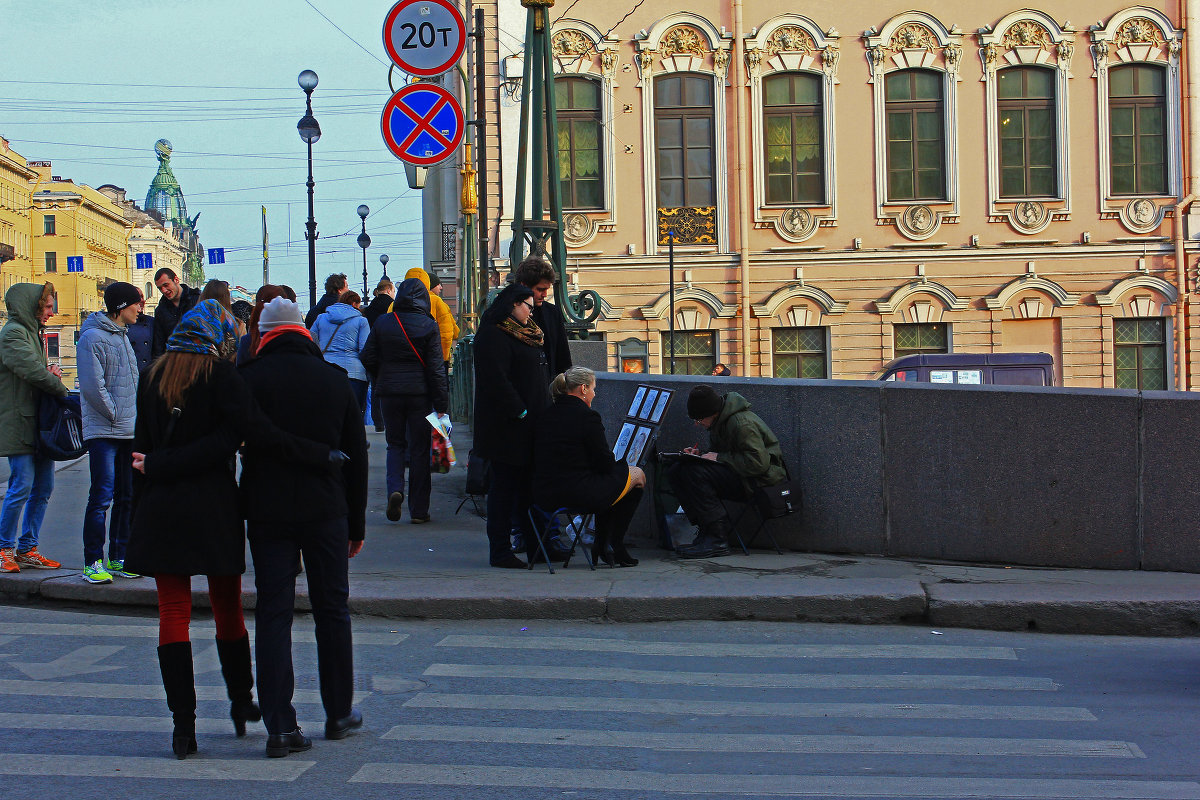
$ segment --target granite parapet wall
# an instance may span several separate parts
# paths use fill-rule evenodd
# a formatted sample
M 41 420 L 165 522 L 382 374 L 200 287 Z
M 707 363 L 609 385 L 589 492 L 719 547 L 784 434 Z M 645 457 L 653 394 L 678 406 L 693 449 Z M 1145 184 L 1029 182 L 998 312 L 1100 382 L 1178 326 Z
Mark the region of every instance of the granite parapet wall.
M 1200 571 L 1200 486 L 1192 475 L 1200 459 L 1200 439 L 1190 433 L 1200 425 L 1200 396 L 1184 393 L 1063 388 L 964 386 L 870 382 L 719 378 L 601 373 L 595 407 L 604 416 L 611 441 L 639 382 L 677 390 L 660 429 L 658 450 L 668 451 L 707 441 L 707 434 L 686 417 L 686 394 L 701 381 L 744 395 L 779 438 L 790 470 L 802 480 L 804 513 L 768 523 L 780 545 L 797 550 L 1058 567 Z M 651 502 L 643 502 L 634 527 L 640 531 L 656 530 Z

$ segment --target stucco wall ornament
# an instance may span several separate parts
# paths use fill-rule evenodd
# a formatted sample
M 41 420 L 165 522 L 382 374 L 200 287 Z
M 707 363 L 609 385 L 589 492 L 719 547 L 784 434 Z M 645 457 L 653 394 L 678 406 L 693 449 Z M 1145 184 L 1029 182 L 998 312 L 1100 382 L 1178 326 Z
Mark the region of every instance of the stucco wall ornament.
M 730 55 L 728 50 L 720 49 L 715 49 L 712 53 L 714 72 L 720 77 L 724 78 L 727 73 Z
M 1051 213 L 1044 203 L 1036 201 L 1021 201 L 1015 205 L 1012 212 L 1007 218 L 1014 230 L 1023 234 L 1030 234 L 1037 233 L 1045 229 L 1051 220 Z
M 606 48 L 600 52 L 602 70 L 605 76 L 611 79 L 614 75 L 616 70 L 618 55 L 615 49 Z
M 1064 40 L 1057 45 L 1058 59 L 1058 66 L 1063 73 L 1069 75 L 1071 62 L 1075 49 L 1074 41 Z
M 660 45 L 661 52 L 666 57 L 677 55 L 693 55 L 702 58 L 706 53 L 707 49 L 704 45 L 704 39 L 700 32 L 689 26 L 680 26 L 673 27 L 662 38 Z
M 841 56 L 840 50 L 838 46 L 834 44 L 828 44 L 822 54 L 822 62 L 823 70 L 830 79 L 836 79 Z
M 746 49 L 746 59 L 748 70 L 752 75 L 757 75 L 761 67 L 763 57 L 763 53 L 760 48 L 754 47 Z
M 566 30 L 555 34 L 552 38 L 552 52 L 556 57 L 577 58 L 592 54 L 593 48 L 592 43 L 582 32 L 575 30 Z
M 1051 50 L 1053 46 L 1049 32 L 1043 26 L 1032 20 L 1024 20 L 1013 25 L 1007 30 L 1002 41 L 1002 46 L 1008 49 L 1019 47 L 1036 47 L 1046 50 Z
M 921 23 L 909 23 L 900 27 L 893 36 L 886 48 L 889 52 L 894 53 L 908 49 L 923 49 L 932 53 L 939 49 L 938 37 L 931 29 Z
M 780 52 L 800 52 L 808 54 L 815 52 L 817 47 L 811 35 L 799 26 L 781 26 L 771 34 L 767 41 L 765 49 L 768 56 L 772 56 Z
M 906 208 L 896 219 L 896 227 L 906 237 L 913 240 L 923 240 L 934 234 L 940 225 L 941 219 L 928 205 L 914 205 Z
M 1147 233 L 1152 231 L 1160 225 L 1166 209 L 1147 198 L 1133 198 L 1119 212 L 1119 218 L 1123 225 L 1135 233 Z
M 1164 47 L 1166 43 L 1160 28 L 1152 20 L 1142 17 L 1129 19 L 1121 25 L 1112 40 L 1117 48 L 1125 47 L 1130 44 L 1149 44 L 1159 47 Z
M 806 240 L 814 234 L 818 227 L 819 221 L 807 208 L 793 207 L 784 211 L 777 220 L 777 229 L 784 238 L 798 242 Z
M 563 230 L 566 243 L 574 248 L 587 244 L 596 235 L 597 227 L 594 221 L 586 215 L 579 213 L 570 213 L 563 216 Z

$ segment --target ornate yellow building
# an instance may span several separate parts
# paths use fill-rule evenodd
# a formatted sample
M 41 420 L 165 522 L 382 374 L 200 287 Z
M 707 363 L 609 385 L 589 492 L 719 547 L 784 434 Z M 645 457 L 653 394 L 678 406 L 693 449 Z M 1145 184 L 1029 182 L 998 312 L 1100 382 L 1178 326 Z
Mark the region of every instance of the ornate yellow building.
M 28 167 L 24 157 L 11 150 L 8 141 L 0 137 L 0 310 L 3 310 L 3 296 L 14 283 L 29 281 L 32 277 L 32 220 L 31 183 L 38 174 Z
M 75 346 L 82 321 L 103 307 L 103 290 L 110 282 L 131 280 L 128 239 L 132 225 L 110 197 L 88 186 L 52 175 L 50 162 L 34 162 L 29 164 L 38 174 L 32 195 L 33 219 L 32 277 L 34 281 L 51 280 L 58 292 L 58 313 L 48 322 L 46 335 L 48 356 L 63 368 L 65 384 L 73 387 L 76 381 Z
M 567 14 L 551 10 L 569 287 L 598 290 L 606 302 L 597 330 L 606 342 L 608 369 L 667 370 L 669 315 L 667 241 L 675 233 L 675 342 L 678 371 L 707 373 L 714 362 L 728 363 L 737 375 L 868 378 L 898 354 L 944 351 L 1045 351 L 1054 355 L 1062 383 L 1075 386 L 1187 388 L 1200 377 L 1200 338 L 1187 303 L 1195 284 L 1197 240 L 1188 225 L 1192 194 L 1200 192 L 1195 134 L 1185 141 L 1183 119 L 1200 125 L 1200 47 L 1183 33 L 1198 3 L 1060 0 L 1034 9 L 936 0 L 919 4 L 855 1 L 792 11 L 761 0 L 701 0 L 685 8 L 640 3 L 626 19 L 608 2 L 577 0 Z M 491 252 L 503 271 L 510 233 L 518 136 L 515 91 L 521 79 L 519 37 L 503 35 L 490 56 L 498 77 L 483 102 L 500 110 L 499 131 L 488 130 Z M 513 0 L 487 7 L 500 30 L 523 31 L 524 10 Z

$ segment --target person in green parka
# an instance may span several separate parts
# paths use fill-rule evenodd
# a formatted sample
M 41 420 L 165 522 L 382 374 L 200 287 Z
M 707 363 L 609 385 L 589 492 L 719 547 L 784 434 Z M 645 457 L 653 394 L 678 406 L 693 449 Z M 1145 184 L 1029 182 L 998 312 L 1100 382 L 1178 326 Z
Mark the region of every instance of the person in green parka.
M 54 461 L 36 453 L 38 391 L 62 397 L 68 393 L 58 366 L 48 365 L 39 330 L 55 312 L 55 292 L 50 282 L 42 285 L 27 283 L 14 284 L 4 295 L 9 319 L 0 332 L 0 455 L 8 458 L 10 473 L 7 490 L 0 512 L 0 572 L 19 572 L 22 568 L 57 569 L 62 565 L 43 556 L 37 550 L 39 532 L 54 484 Z M 22 533 L 17 541 L 18 525 Z

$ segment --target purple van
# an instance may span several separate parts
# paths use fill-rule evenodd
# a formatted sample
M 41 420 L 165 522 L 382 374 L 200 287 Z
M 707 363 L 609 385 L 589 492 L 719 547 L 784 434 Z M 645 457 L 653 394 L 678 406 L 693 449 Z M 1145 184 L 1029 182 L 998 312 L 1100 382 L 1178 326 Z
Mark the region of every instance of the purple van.
M 973 385 L 1055 386 L 1054 362 L 1052 355 L 1045 353 L 929 353 L 904 356 L 888 362 L 878 376 L 878 380 Z

